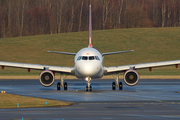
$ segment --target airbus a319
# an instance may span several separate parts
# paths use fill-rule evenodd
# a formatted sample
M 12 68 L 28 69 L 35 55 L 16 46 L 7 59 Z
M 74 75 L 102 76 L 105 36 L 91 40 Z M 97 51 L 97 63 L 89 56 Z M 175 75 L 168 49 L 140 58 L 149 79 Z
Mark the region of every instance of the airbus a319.
M 92 30 L 91 9 L 91 4 L 89 7 L 89 42 L 88 47 L 84 48 L 80 50 L 76 53 L 60 52 L 52 51 L 48 51 L 48 52 L 61 54 L 65 54 L 74 56 L 74 67 L 51 66 L 47 65 L 32 64 L 22 63 L 6 62 L 0 61 L 0 65 L 3 68 L 7 66 L 8 67 L 23 68 L 27 68 L 29 72 L 31 70 L 29 69 L 42 70 L 43 70 L 39 77 L 39 80 L 42 85 L 46 87 L 52 86 L 55 80 L 55 73 L 60 73 L 60 77 L 61 83 L 59 81 L 57 84 L 57 90 L 59 90 L 64 87 L 64 90 L 67 90 L 67 82 L 64 82 L 63 75 L 63 74 L 76 76 L 78 78 L 84 78 L 87 82 L 86 91 L 92 91 L 91 83 L 91 79 L 101 78 L 105 75 L 114 74 L 116 74 L 116 77 L 115 82 L 112 83 L 112 90 L 115 90 L 118 86 L 119 90 L 122 90 L 123 88 L 122 82 L 119 82 L 119 73 L 123 72 L 124 74 L 124 82 L 129 86 L 133 86 L 137 84 L 139 80 L 139 75 L 136 70 L 139 69 L 143 69 L 147 68 L 151 70 L 154 67 L 159 67 L 164 66 L 175 65 L 177 68 L 180 63 L 180 60 L 170 61 L 158 62 L 150 63 L 146 63 L 130 65 L 116 66 L 107 67 L 103 66 L 103 56 L 122 53 L 131 52 L 135 50 L 122 51 L 103 53 L 101 54 L 97 49 L 93 47 L 92 42 Z

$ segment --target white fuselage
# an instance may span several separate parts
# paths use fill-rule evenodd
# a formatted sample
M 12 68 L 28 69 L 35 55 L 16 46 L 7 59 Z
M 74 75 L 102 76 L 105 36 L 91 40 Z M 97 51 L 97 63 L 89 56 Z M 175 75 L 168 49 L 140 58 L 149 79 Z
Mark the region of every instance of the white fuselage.
M 103 77 L 104 73 L 103 60 L 103 58 L 101 54 L 97 49 L 93 48 L 84 48 L 80 50 L 76 55 L 74 61 L 75 64 L 74 69 L 75 76 L 78 78 L 84 78 L 88 77 L 93 78 L 99 78 Z

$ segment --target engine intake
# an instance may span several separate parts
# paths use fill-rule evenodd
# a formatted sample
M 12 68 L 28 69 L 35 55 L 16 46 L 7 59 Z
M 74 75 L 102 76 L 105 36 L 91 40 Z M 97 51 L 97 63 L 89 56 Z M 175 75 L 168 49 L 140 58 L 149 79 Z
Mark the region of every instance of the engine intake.
M 40 75 L 39 78 L 40 83 L 44 86 L 47 87 L 48 87 L 52 85 L 53 85 L 54 81 L 55 81 L 53 72 L 48 70 L 43 71 Z
M 125 72 L 124 77 L 124 82 L 129 86 L 134 86 L 138 83 L 139 79 L 139 74 L 134 70 L 129 70 Z

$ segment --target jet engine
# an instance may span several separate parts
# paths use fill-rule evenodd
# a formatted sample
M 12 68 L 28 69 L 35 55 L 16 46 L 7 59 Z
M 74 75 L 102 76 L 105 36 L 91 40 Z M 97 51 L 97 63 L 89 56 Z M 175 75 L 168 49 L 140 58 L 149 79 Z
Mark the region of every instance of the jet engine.
M 54 81 L 55 81 L 53 72 L 48 70 L 43 71 L 40 75 L 39 78 L 40 83 L 45 87 L 49 87 L 49 86 L 53 85 Z
M 124 82 L 129 86 L 134 86 L 138 83 L 139 79 L 139 74 L 134 70 L 129 70 L 125 72 L 124 77 Z

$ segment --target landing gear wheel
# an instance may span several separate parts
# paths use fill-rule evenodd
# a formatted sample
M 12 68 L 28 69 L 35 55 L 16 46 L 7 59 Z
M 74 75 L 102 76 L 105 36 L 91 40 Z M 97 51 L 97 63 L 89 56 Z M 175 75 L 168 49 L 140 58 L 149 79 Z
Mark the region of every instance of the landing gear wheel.
M 119 82 L 119 90 L 122 90 L 123 88 L 123 86 L 122 82 Z
M 90 86 L 89 90 L 92 91 L 92 87 Z
M 88 86 L 86 86 L 86 91 L 88 91 Z
M 64 90 L 67 90 L 67 82 L 65 82 L 64 85 Z
M 60 82 L 58 82 L 57 85 L 57 90 L 61 90 Z
M 116 90 L 116 85 L 114 81 L 112 84 L 112 90 Z

